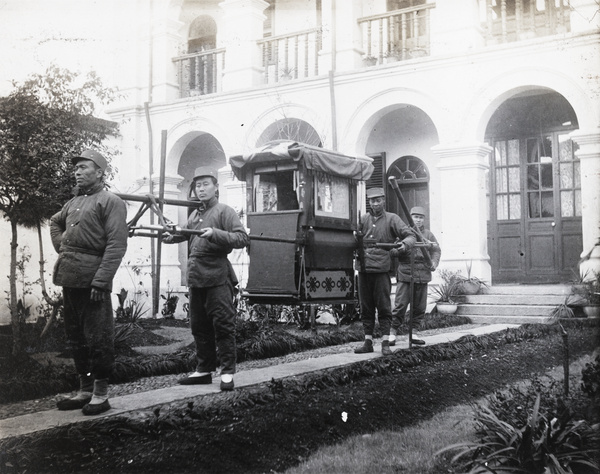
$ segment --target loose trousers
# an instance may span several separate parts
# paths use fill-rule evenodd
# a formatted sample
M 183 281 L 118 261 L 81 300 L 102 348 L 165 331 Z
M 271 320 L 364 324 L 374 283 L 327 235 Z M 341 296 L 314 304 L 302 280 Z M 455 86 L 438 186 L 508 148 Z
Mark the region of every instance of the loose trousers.
M 235 323 L 236 314 L 233 304 L 233 287 L 229 281 L 219 286 L 204 288 L 190 288 L 189 298 L 190 302 L 190 324 L 196 347 L 197 367 L 197 372 L 211 372 L 216 370 L 217 364 L 217 350 L 222 374 L 234 374 L 236 367 L 236 356 Z
M 389 335 L 392 315 L 391 310 L 391 280 L 388 273 L 373 273 L 359 272 L 358 279 L 358 285 L 361 315 L 361 319 L 365 335 L 373 336 L 375 324 L 375 312 L 377 311 L 380 329 L 383 335 Z
M 410 302 L 410 282 L 397 281 L 394 308 L 392 312 L 392 328 L 398 330 L 405 320 L 406 312 Z M 427 299 L 428 287 L 427 283 L 414 283 L 414 294 L 413 303 L 414 305 L 412 327 L 416 328 L 424 316 L 427 306 Z
M 78 374 L 93 374 L 95 379 L 107 379 L 113 370 L 115 360 L 114 339 L 114 319 L 111 299 L 108 293 L 102 301 L 90 301 L 91 288 L 65 288 L 63 289 L 64 307 L 64 320 L 67 343 L 72 352 L 75 365 Z

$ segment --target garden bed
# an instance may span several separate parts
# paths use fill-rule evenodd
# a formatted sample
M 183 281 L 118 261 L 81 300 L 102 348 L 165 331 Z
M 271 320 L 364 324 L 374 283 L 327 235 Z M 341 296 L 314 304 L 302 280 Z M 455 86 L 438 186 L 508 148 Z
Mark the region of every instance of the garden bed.
M 274 381 L 266 387 L 225 393 L 174 404 L 131 416 L 89 421 L 73 429 L 63 428 L 0 443 L 0 465 L 7 467 L 7 472 L 133 472 L 212 473 L 216 472 L 247 473 L 280 472 L 306 458 L 318 448 L 357 434 L 409 426 L 455 404 L 467 403 L 506 385 L 544 372 L 562 362 L 562 337 L 556 327 L 532 325 L 491 336 L 466 337 L 454 343 L 397 352 L 392 356 L 354 364 L 350 367 L 325 371 L 294 380 Z M 591 352 L 598 346 L 598 326 L 578 323 L 568 329 L 572 359 Z

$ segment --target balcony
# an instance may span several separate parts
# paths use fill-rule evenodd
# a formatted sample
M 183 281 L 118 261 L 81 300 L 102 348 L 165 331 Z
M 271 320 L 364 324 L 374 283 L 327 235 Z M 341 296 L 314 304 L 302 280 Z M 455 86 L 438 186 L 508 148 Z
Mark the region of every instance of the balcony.
M 366 66 L 387 63 L 430 55 L 430 10 L 436 7 L 433 3 L 423 5 L 360 18 L 358 22 L 362 32 L 364 56 L 363 61 Z
M 318 54 L 322 47 L 321 28 L 314 28 L 290 34 L 271 37 L 257 41 L 261 48 L 265 84 L 272 84 L 285 81 L 319 76 Z
M 357 42 L 362 45 L 363 66 L 375 66 L 422 57 L 429 57 L 432 53 L 432 44 L 445 44 L 444 35 L 455 34 L 453 30 L 435 31 L 446 19 L 447 10 L 437 9 L 435 2 L 358 18 L 355 20 L 359 28 L 350 38 L 348 44 L 336 44 L 340 51 L 354 50 L 354 46 Z M 566 0 L 480 0 L 473 7 L 470 15 L 463 16 L 461 24 L 468 30 L 480 35 L 478 44 L 488 46 L 571 32 L 571 10 Z M 240 80 L 232 79 L 226 82 L 225 89 L 255 87 L 261 84 L 271 85 L 323 76 L 329 69 L 323 71 L 322 55 L 327 58 L 329 44 L 324 41 L 321 26 L 288 34 L 256 39 L 254 55 L 246 56 L 247 62 L 235 69 L 228 72 L 244 71 Z M 177 73 L 181 98 L 218 93 L 223 91 L 223 76 L 226 64 L 225 49 L 221 48 L 178 56 L 173 59 Z M 355 68 L 354 57 L 342 65 L 343 70 Z M 228 51 L 228 58 L 239 56 L 239 51 Z
M 173 61 L 177 68 L 180 90 L 180 97 L 183 98 L 209 94 L 220 92 L 222 81 L 222 75 L 225 65 L 225 49 L 216 49 L 212 50 L 189 54 L 173 58 Z
M 570 32 L 570 7 L 565 0 L 486 0 L 486 21 L 485 25 L 486 35 L 486 44 L 491 45 L 518 41 L 530 38 L 540 37 Z

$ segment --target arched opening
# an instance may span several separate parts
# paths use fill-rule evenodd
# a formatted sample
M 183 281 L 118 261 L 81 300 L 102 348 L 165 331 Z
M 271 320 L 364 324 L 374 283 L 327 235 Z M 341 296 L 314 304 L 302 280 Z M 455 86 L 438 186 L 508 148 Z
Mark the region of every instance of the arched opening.
M 492 278 L 498 283 L 547 283 L 568 281 L 576 267 L 582 248 L 581 209 L 581 179 L 578 159 L 575 155 L 576 146 L 567 135 L 579 127 L 574 110 L 563 96 L 548 89 L 536 89 L 515 95 L 501 104 L 491 118 L 486 129 L 486 140 L 493 150 L 490 158 L 488 244 L 492 266 Z
M 425 223 L 426 228 L 430 228 L 429 219 L 429 210 L 430 206 L 428 185 L 430 178 L 429 171 L 425 163 L 415 156 L 404 156 L 394 161 L 388 169 L 386 178 L 395 177 L 404 199 L 409 209 L 416 206 L 424 207 L 426 212 Z M 408 219 L 397 199 L 391 198 L 387 204 L 388 211 L 397 213 L 406 223 Z M 386 179 L 387 185 L 387 196 L 393 196 L 394 192 Z
M 207 133 L 202 133 L 190 141 L 182 152 L 178 165 L 177 172 L 183 179 L 179 185 L 180 193 L 180 199 L 185 200 L 188 198 L 188 194 L 195 170 L 199 167 L 207 166 L 217 170 L 227 165 L 226 157 L 221 145 L 215 137 Z M 187 248 L 180 245 L 178 257 L 181 264 L 181 285 L 187 285 L 186 273 L 187 263 Z M 177 222 L 185 223 L 192 208 L 178 207 L 179 217 Z
M 189 91 L 198 94 L 206 94 L 215 92 L 217 80 L 216 73 L 216 58 L 215 54 L 217 29 L 216 22 L 210 16 L 200 16 L 193 20 L 190 26 L 188 37 L 188 54 L 197 54 L 189 59 Z
M 256 146 L 258 147 L 274 140 L 289 140 L 314 146 L 322 147 L 322 142 L 320 137 L 316 130 L 309 124 L 303 120 L 291 118 L 286 118 L 277 121 L 269 125 L 260 136 L 257 141 Z

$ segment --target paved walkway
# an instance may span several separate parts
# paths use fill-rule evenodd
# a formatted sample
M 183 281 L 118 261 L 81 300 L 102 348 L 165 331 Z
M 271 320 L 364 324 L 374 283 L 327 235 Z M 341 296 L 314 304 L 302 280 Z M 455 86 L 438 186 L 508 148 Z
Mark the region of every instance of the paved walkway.
M 23 435 L 56 427 L 70 425 L 95 419 L 121 415 L 174 402 L 221 392 L 219 386 L 220 379 L 216 377 L 211 385 L 186 386 L 180 385 L 118 397 L 110 398 L 111 410 L 96 417 L 84 416 L 80 410 L 69 411 L 49 410 L 0 420 L 0 439 Z M 276 379 L 292 377 L 320 370 L 344 366 L 363 361 L 381 357 L 380 345 L 376 343 L 375 352 L 368 354 L 356 354 L 352 352 L 336 354 L 257 369 L 238 372 L 235 376 L 236 388 L 250 387 Z M 509 324 L 494 324 L 474 328 L 421 337 L 429 346 L 453 341 L 465 335 L 482 335 L 500 331 L 519 325 Z M 408 349 L 407 337 L 397 340 L 394 350 Z

